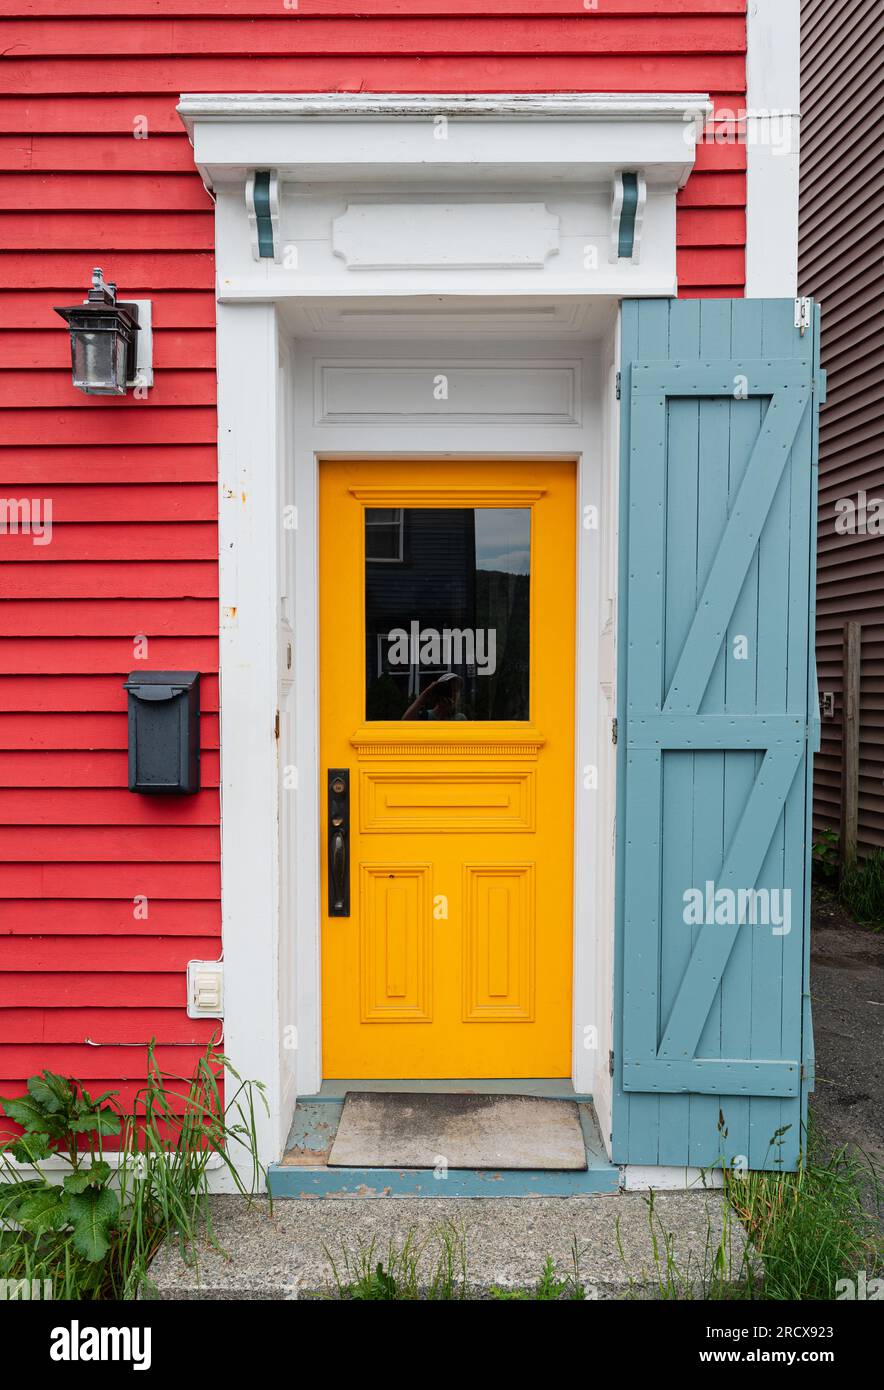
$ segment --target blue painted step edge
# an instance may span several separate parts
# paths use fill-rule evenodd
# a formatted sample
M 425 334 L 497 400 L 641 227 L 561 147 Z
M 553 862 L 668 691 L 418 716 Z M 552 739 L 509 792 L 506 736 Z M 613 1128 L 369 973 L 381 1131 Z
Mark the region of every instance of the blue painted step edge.
M 579 1171 L 489 1170 L 449 1170 L 445 1178 L 437 1177 L 433 1169 L 403 1170 L 368 1168 L 311 1168 L 292 1165 L 270 1165 L 266 1186 L 274 1198 L 287 1199 L 351 1197 L 372 1198 L 397 1197 L 416 1198 L 473 1198 L 565 1197 L 617 1192 L 619 1188 L 619 1169 L 612 1165 Z

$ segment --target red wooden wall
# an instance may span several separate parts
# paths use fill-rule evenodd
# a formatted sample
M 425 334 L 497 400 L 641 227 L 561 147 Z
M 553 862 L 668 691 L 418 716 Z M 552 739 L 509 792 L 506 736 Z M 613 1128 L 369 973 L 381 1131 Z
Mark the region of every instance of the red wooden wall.
M 284 0 L 0 0 L 0 498 L 53 498 L 52 544 L 35 547 L 30 536 L 0 535 L 0 1030 L 0 1094 L 43 1065 L 131 1090 L 145 1068 L 142 1043 L 153 1034 L 164 1044 L 205 1041 L 212 1027 L 186 1018 L 184 965 L 189 958 L 218 955 L 220 926 L 212 209 L 173 107 L 183 91 L 709 91 L 720 106 L 737 110 L 745 101 L 745 0 L 598 0 L 595 11 L 578 0 L 303 0 L 291 10 Z M 147 666 L 203 670 L 203 792 L 182 801 L 141 798 L 126 792 L 125 673 L 138 667 L 132 642 L 142 632 L 150 639 Z M 156 385 L 145 402 L 88 398 L 71 388 L 66 330 L 51 306 L 82 300 L 95 263 L 129 296 L 154 300 Z M 744 277 L 745 149 L 734 142 L 701 146 L 696 171 L 679 199 L 679 280 L 684 295 L 741 295 Z M 189 1073 L 195 1049 L 166 1046 L 159 1056 L 172 1069 Z M 147 920 L 132 915 L 138 894 L 150 900 Z

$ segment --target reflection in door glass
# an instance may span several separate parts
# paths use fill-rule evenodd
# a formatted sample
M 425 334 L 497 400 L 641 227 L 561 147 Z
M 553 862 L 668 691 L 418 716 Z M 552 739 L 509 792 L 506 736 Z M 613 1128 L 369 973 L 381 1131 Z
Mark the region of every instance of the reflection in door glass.
M 366 717 L 370 720 L 442 721 L 527 721 L 529 716 L 530 509 L 524 508 L 366 509 L 365 519 L 366 665 Z

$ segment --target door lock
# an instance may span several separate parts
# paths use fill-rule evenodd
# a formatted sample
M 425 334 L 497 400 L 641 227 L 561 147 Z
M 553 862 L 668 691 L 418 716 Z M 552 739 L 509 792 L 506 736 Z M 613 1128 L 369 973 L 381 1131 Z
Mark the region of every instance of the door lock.
M 350 841 L 349 769 L 328 769 L 328 916 L 333 917 L 350 917 Z

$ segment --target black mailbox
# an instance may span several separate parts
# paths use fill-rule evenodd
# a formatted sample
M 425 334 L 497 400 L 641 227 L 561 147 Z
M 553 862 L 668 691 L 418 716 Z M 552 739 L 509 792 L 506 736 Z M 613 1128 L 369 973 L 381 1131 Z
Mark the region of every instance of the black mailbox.
M 199 705 L 199 672 L 145 671 L 131 674 L 123 686 L 128 691 L 128 785 L 130 791 L 157 794 L 191 794 L 200 788 Z

